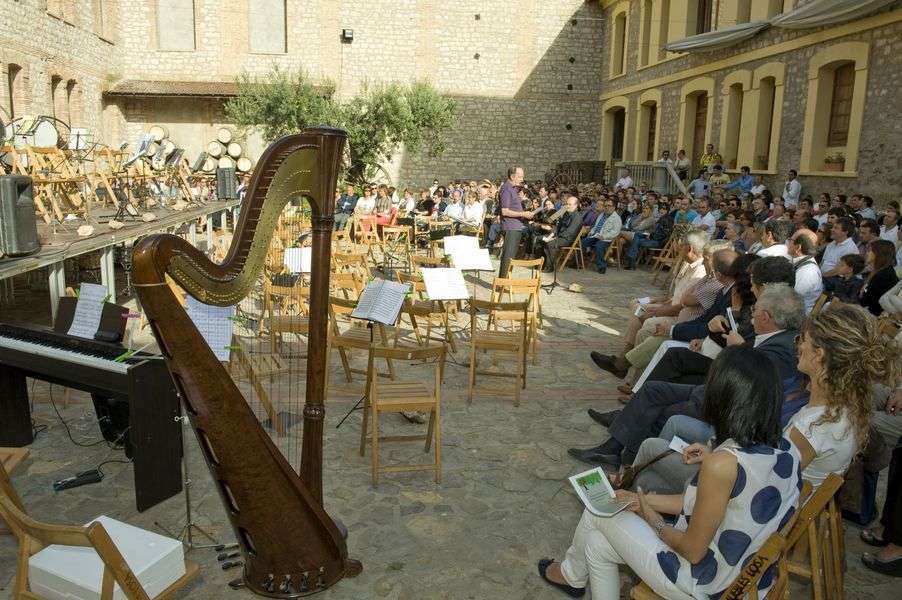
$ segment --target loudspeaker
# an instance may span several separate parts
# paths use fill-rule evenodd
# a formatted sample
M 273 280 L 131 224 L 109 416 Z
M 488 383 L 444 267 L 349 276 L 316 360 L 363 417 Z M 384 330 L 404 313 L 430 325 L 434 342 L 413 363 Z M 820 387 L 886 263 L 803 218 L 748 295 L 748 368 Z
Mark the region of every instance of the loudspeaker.
M 221 200 L 238 199 L 237 189 L 236 168 L 218 168 L 216 172 L 216 184 L 217 198 Z
M 10 256 L 23 256 L 37 252 L 40 248 L 37 232 L 32 180 L 30 177 L 19 175 L 5 175 L 0 177 L 0 250 Z

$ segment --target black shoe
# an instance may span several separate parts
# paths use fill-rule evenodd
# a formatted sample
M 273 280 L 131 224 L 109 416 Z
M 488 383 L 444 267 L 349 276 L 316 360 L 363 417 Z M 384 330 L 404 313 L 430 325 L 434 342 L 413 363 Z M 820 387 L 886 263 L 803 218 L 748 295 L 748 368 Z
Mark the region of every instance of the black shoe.
M 868 568 L 876 572 L 894 577 L 902 577 L 902 557 L 886 561 L 881 560 L 874 555 L 866 552 L 861 555 L 862 563 Z
M 605 274 L 606 272 L 606 267 L 597 267 L 597 272 L 600 274 Z
M 604 413 L 591 408 L 587 411 L 590 418 L 608 429 L 614 421 L 622 412 L 621 410 L 616 410 Z
M 875 534 L 873 531 L 865 529 L 866 530 L 861 531 L 859 536 L 862 541 L 869 545 L 877 547 L 884 547 L 888 545 L 888 542 L 881 537 Z
M 628 370 L 619 368 L 617 364 L 617 357 L 610 355 L 604 355 L 597 352 L 594 351 L 590 352 L 590 356 L 594 363 L 601 369 L 610 373 L 620 379 L 626 377 Z
M 554 561 L 548 558 L 543 558 L 538 563 L 538 570 L 540 577 L 550 585 L 562 591 L 571 597 L 576 598 L 582 597 L 585 593 L 585 588 L 576 588 L 568 585 L 555 582 L 548 579 L 546 572 L 548 568 Z
M 594 466 L 610 465 L 618 468 L 621 464 L 620 453 L 608 453 L 599 451 L 599 447 L 582 450 L 573 448 L 567 450 L 570 456 L 584 463 Z

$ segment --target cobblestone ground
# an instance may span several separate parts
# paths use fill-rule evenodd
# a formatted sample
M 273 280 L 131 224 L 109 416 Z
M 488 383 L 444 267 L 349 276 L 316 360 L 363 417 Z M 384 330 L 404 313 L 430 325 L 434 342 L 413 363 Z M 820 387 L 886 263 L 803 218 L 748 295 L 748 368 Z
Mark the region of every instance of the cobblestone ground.
M 545 320 L 540 335 L 539 364 L 529 366 L 528 383 L 519 408 L 510 399 L 478 393 L 471 407 L 466 404 L 466 368 L 449 364 L 443 389 L 443 483 L 435 484 L 428 473 L 386 474 L 375 489 L 370 485 L 369 458 L 357 455 L 361 414 L 356 412 L 340 430 L 334 426 L 360 395 L 360 387 L 336 387 L 327 404 L 324 450 L 324 485 L 327 510 L 349 527 L 349 555 L 362 561 L 365 569 L 358 578 L 345 580 L 321 595 L 327 599 L 539 599 L 564 597 L 544 584 L 536 574 L 535 561 L 544 556 L 561 557 L 580 514 L 580 505 L 565 479 L 582 468 L 565 454 L 568 447 L 593 445 L 605 439 L 605 431 L 585 416 L 587 407 L 608 411 L 617 407 L 616 381 L 599 371 L 587 357 L 591 349 L 615 351 L 627 319 L 629 298 L 659 292 L 648 273 L 612 270 L 602 277 L 591 271 L 561 273 L 563 283 L 580 282 L 585 292 L 576 294 L 560 288 L 542 297 Z M 39 519 L 75 524 L 103 514 L 149 529 L 160 530 L 158 524 L 177 530 L 185 520 L 184 496 L 177 496 L 143 513 L 135 512 L 131 468 L 123 464 L 109 464 L 102 483 L 59 493 L 51 492 L 51 482 L 120 455 L 102 446 L 75 448 L 49 405 L 45 383 L 34 387 L 36 419 L 47 426 L 31 447 L 32 455 L 13 479 L 31 513 Z M 232 535 L 193 437 L 189 436 L 188 456 L 194 482 L 192 500 L 196 522 L 220 541 L 230 541 Z M 891 579 L 873 574 L 860 566 L 859 555 L 864 549 L 855 529 L 847 527 L 847 599 L 899 598 Z M 228 590 L 226 583 L 239 575 L 238 570 L 221 571 L 212 550 L 196 549 L 187 555 L 202 566 L 201 577 L 177 597 L 201 600 L 253 597 L 249 592 Z M 98 439 L 88 396 L 75 392 L 68 407 L 61 410 L 76 439 Z M 8 597 L 14 571 L 14 541 L 8 536 L 0 536 L 0 597 Z M 386 451 L 388 462 L 422 460 L 422 452 L 412 447 Z M 425 366 L 400 365 L 401 378 L 432 376 Z M 28 312 L 47 299 L 39 297 L 16 304 L 15 310 Z M 389 417 L 388 434 L 417 427 Z M 454 361 L 466 364 L 469 349 L 462 342 Z M 795 585 L 794 596 L 809 597 L 809 589 Z M 623 570 L 623 596 L 628 597 L 629 574 Z M 481 297 L 487 293 L 484 284 L 475 286 Z M 332 373 L 340 374 L 335 359 Z

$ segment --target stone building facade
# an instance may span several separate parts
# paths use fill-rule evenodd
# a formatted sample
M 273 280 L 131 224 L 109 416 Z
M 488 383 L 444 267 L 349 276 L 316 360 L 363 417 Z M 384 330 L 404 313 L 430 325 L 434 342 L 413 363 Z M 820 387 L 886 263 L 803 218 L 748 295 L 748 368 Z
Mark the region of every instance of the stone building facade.
M 106 143 L 135 142 L 140 134 L 156 122 L 167 126 L 173 139 L 193 159 L 224 122 L 223 104 L 234 91 L 234 79 L 243 72 L 264 76 L 273 65 L 303 69 L 315 79 L 335 81 L 339 97 L 351 97 L 364 82 L 428 80 L 458 102 L 458 119 L 444 155 L 436 159 L 399 154 L 391 168 L 396 181 L 418 185 L 434 179 L 497 177 L 510 162 L 524 164 L 528 177 L 539 177 L 559 161 L 596 159 L 598 152 L 603 51 L 601 5 L 583 0 L 508 0 L 501 2 L 462 0 L 451 4 L 434 0 L 242 0 L 227 3 L 199 0 L 0 0 L 0 8 L 25 17 L 0 24 L 0 64 L 4 70 L 3 85 L 23 86 L 23 80 L 9 76 L 9 65 L 26 70 L 24 99 L 14 102 L 16 113 L 51 114 L 51 78 L 58 72 L 64 82 L 76 81 L 80 105 L 67 119 L 96 131 Z M 259 154 L 263 141 L 250 139 L 251 154 Z M 11 96 L 4 88 L 0 104 L 6 108 Z M 353 41 L 342 40 L 343 30 L 353 31 Z
M 879 203 L 898 197 L 902 189 L 902 104 L 898 99 L 902 93 L 902 2 L 894 2 L 856 20 L 825 27 L 800 29 L 767 27 L 747 40 L 709 52 L 669 53 L 663 45 L 705 31 L 720 30 L 743 23 L 768 20 L 810 0 L 599 0 L 604 13 L 604 49 L 600 119 L 601 123 L 600 152 L 601 159 L 645 160 L 659 157 L 665 148 L 673 155 L 681 148 L 696 160 L 708 142 L 715 145 L 730 172 L 746 164 L 764 177 L 772 190 L 780 190 L 789 169 L 798 170 L 805 194 L 865 192 Z

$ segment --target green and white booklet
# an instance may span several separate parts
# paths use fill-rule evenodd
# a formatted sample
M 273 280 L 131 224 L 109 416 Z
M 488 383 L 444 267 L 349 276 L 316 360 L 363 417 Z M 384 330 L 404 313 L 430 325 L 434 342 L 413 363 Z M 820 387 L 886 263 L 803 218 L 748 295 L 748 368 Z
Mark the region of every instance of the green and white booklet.
M 589 511 L 593 514 L 600 517 L 610 517 L 620 512 L 629 506 L 629 502 L 617 501 L 614 491 L 605 473 L 599 466 L 592 469 L 569 477 L 571 484 L 579 497 Z

